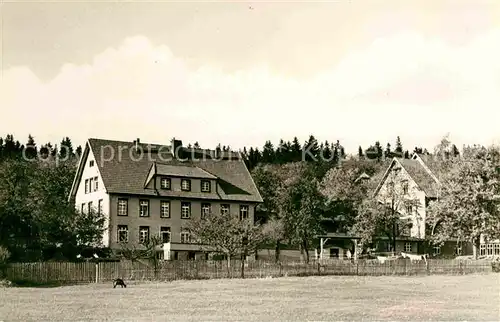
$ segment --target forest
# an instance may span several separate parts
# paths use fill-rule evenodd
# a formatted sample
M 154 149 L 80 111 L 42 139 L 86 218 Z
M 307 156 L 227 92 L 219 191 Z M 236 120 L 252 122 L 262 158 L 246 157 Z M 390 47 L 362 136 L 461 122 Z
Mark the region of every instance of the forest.
M 240 150 L 264 201 L 258 208 L 255 226 L 265 232 L 265 246 L 275 248 L 278 254 L 283 245 L 299 247 L 309 259 L 308 250 L 316 246 L 315 235 L 327 232 L 352 232 L 363 236 L 363 242 L 369 243 L 374 235 L 385 234 L 394 239 L 401 231 L 390 228 L 400 224 L 398 216 L 388 216 L 387 208 L 374 201 L 371 194 L 393 157 L 408 158 L 414 153 L 427 156 L 440 165 L 441 195 L 439 202 L 429 204 L 428 225 L 437 229 L 428 242 L 435 244 L 443 243 L 447 238 L 457 236 L 478 245 L 481 233 L 497 239 L 500 230 L 498 148 L 477 145 L 465 147 L 460 151 L 446 136 L 430 151 L 421 147 L 405 149 L 399 137 L 395 138 L 394 147 L 389 143 L 384 146 L 378 141 L 365 149 L 360 146 L 356 155 L 347 155 L 340 142 L 320 142 L 311 134 L 303 144 L 295 137 L 290 141 L 280 140 L 275 146 L 268 140 L 260 147 L 244 147 Z M 103 216 L 96 211 L 87 214 L 78 212 L 68 199 L 82 147 L 73 148 L 70 137 L 66 137 L 58 144 L 47 143 L 38 146 L 31 134 L 24 145 L 10 135 L 0 139 L 0 247 L 14 261 L 73 259 L 91 246 L 92 252 L 98 247 L 104 221 Z M 363 174 L 368 175 L 370 180 L 356 180 Z M 232 148 L 219 145 L 215 149 L 228 150 Z

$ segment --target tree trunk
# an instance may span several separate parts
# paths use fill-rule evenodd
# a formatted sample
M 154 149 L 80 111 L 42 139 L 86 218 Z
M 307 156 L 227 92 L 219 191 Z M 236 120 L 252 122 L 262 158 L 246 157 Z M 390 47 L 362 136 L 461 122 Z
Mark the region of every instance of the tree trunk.
M 473 239 L 473 257 L 476 261 L 477 260 L 479 256 L 480 243 L 480 239 L 481 238 L 477 237 Z
M 275 254 L 275 262 L 279 262 L 280 260 L 280 240 L 278 240 L 276 241 Z
M 244 279 L 245 277 L 244 273 L 245 271 L 245 262 L 246 256 L 245 252 L 242 256 L 241 263 L 241 278 Z
M 393 227 L 392 240 L 392 251 L 394 257 L 396 254 L 396 233 L 397 235 L 396 227 L 396 223 L 393 223 Z
M 309 255 L 307 241 L 306 239 L 303 239 L 303 249 L 305 253 L 305 261 L 308 265 L 309 261 Z
M 228 277 L 231 277 L 231 266 L 230 262 L 231 260 L 231 256 L 230 254 L 226 254 L 227 258 L 227 267 Z

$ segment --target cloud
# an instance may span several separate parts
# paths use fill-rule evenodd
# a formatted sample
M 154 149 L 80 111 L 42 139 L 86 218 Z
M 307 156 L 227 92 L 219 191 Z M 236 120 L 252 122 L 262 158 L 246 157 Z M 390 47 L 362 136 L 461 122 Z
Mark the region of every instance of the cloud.
M 263 65 L 229 74 L 209 64 L 194 70 L 165 45 L 155 46 L 145 37 L 139 36 L 126 39 L 119 48 L 110 48 L 99 54 L 87 65 L 64 64 L 56 78 L 44 83 L 26 67 L 17 67 L 4 71 L 0 86 L 0 105 L 3 110 L 0 129 L 23 140 L 30 132 L 40 141 L 58 141 L 65 135 L 82 143 L 87 137 L 101 137 L 130 140 L 140 137 L 144 141 L 163 143 L 174 136 L 190 142 L 198 141 L 203 145 L 212 147 L 219 142 L 236 147 L 247 145 L 261 145 L 267 139 L 291 138 L 297 134 L 303 141 L 311 133 L 330 141 L 340 139 L 350 151 L 355 152 L 358 144 L 365 146 L 378 139 L 384 142 L 393 141 L 398 134 L 410 149 L 417 144 L 432 147 L 448 131 L 456 143 L 489 143 L 500 136 L 496 126 L 500 96 L 498 90 L 500 83 L 500 30 L 495 30 L 459 47 L 450 47 L 438 39 L 428 39 L 415 32 L 407 31 L 374 41 L 369 47 L 350 53 L 334 67 L 308 79 L 295 79 L 282 77 Z

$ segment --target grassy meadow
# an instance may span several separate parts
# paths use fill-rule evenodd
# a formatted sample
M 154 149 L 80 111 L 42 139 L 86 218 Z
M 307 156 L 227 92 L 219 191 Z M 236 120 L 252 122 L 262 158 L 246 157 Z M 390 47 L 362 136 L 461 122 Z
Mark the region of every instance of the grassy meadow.
M 445 320 L 449 321 L 466 320 L 500 320 L 500 275 L 493 274 L 483 275 L 402 277 L 396 276 L 366 277 L 354 276 L 298 277 L 291 278 L 175 281 L 163 283 L 129 283 L 127 288 L 113 288 L 111 284 L 95 284 L 46 288 L 0 288 L 0 321 L 97 321 L 236 321 L 284 321 L 297 320 L 301 321 L 376 320 Z

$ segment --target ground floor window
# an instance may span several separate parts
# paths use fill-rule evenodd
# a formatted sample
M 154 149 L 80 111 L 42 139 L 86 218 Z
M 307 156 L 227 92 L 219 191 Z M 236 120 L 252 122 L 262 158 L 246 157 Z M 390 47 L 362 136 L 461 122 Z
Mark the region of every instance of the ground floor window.
M 404 245 L 404 248 L 405 252 L 412 252 L 412 244 L 408 242 L 407 241 Z
M 437 246 L 433 246 L 433 253 L 434 255 L 438 255 L 441 254 L 441 247 L 436 245 Z
M 480 247 L 480 255 L 484 256 L 487 255 L 500 255 L 500 243 L 497 243 L 493 244 L 481 244 Z

